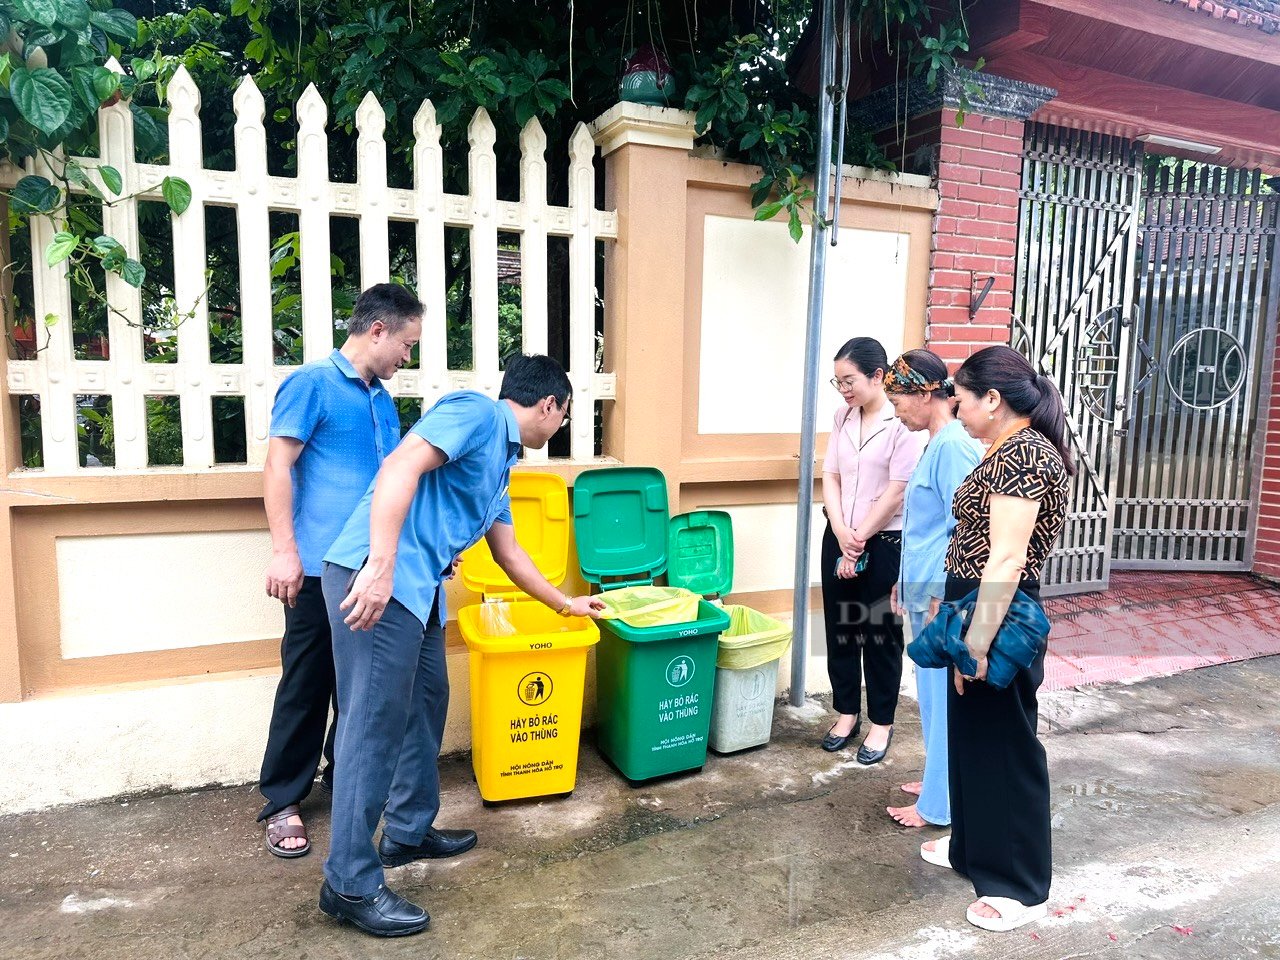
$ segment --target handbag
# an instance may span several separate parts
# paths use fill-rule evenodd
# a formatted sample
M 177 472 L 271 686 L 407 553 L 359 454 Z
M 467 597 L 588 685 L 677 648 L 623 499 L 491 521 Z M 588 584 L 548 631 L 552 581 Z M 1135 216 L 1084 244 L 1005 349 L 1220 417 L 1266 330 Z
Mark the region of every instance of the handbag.
M 1047 642 L 1051 626 L 1041 606 L 1022 590 L 1017 590 L 987 654 L 988 668 L 985 681 L 1000 690 L 1008 686 L 1020 670 L 1029 668 Z M 943 602 L 937 614 L 907 648 L 907 654 L 917 665 L 927 668 L 957 667 L 964 676 L 974 676 L 978 667 L 964 640 L 977 601 L 978 591 L 974 590 L 961 599 Z

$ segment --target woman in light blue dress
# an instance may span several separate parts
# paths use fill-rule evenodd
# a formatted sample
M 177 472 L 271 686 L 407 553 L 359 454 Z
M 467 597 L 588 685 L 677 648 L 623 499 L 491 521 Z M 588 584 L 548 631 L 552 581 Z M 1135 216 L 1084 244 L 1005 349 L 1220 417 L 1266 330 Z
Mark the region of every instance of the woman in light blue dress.
M 956 523 L 951 509 L 955 490 L 981 459 L 981 447 L 954 417 L 951 386 L 945 361 L 927 349 L 907 351 L 893 363 L 885 378 L 885 390 L 899 419 L 909 430 L 927 430 L 930 439 L 907 485 L 904 506 L 902 559 L 899 580 L 892 595 L 896 610 L 908 623 L 911 635 L 916 636 L 937 613 L 945 592 L 944 561 L 948 542 Z M 947 686 L 951 682 L 947 669 L 914 668 L 925 750 L 925 771 L 921 782 L 903 785 L 902 790 L 919 798 L 913 805 L 886 808 L 888 813 L 904 827 L 950 824 L 949 779 L 947 755 Z

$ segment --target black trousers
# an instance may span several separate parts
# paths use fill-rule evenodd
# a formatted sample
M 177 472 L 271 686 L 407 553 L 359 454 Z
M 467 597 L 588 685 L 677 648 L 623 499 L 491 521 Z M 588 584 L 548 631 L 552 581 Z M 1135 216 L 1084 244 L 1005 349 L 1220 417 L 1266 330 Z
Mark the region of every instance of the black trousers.
M 854 579 L 838 579 L 834 572 L 841 550 L 829 523 L 823 537 L 821 556 L 823 600 L 829 675 L 832 684 L 834 709 L 841 714 L 860 714 L 863 675 L 866 683 L 868 715 L 873 725 L 893 724 L 903 666 L 903 628 L 901 620 L 892 613 L 888 599 L 898 577 L 901 558 L 901 535 L 895 531 L 874 535 L 867 544 L 868 566 Z
M 948 685 L 948 738 L 952 828 L 949 851 L 952 868 L 972 881 L 977 896 L 1008 897 L 1029 906 L 1047 901 L 1051 880 L 1050 793 L 1046 753 L 1037 736 L 1038 707 L 1037 691 L 1043 680 L 1046 643 L 1029 669 L 1020 671 L 1007 689 L 997 689 L 981 681 L 966 682 L 963 696 L 957 694 L 953 682 Z M 977 586 L 977 581 L 947 576 L 946 600 L 960 599 Z M 1025 580 L 1020 588 L 1039 603 L 1038 584 Z
M 267 801 L 257 819 L 262 820 L 292 804 L 300 803 L 310 792 L 322 754 L 327 764 L 326 774 L 331 780 L 337 722 L 334 667 L 329 618 L 319 577 L 306 576 L 293 608 L 285 606 L 285 629 L 281 647 L 282 675 L 278 685 L 260 777 L 260 790 Z M 334 710 L 334 721 L 325 732 L 331 704 Z

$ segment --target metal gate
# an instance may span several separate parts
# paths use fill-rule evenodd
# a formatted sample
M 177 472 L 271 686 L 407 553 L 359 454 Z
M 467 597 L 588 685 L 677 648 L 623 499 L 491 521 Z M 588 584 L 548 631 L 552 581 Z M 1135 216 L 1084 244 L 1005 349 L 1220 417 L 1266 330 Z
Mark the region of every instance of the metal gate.
M 1198 570 L 1247 570 L 1251 568 L 1269 385 L 1263 378 L 1275 342 L 1276 288 L 1280 272 L 1274 269 L 1280 197 L 1268 189 L 1258 173 L 1175 161 L 1151 170 L 1144 198 L 1133 364 L 1140 370 L 1132 391 L 1118 478 L 1113 549 L 1116 565 L 1128 568 Z
M 1086 132 L 1029 123 L 1025 140 L 1012 342 L 1063 391 L 1069 434 L 1080 466 L 1063 534 L 1043 573 L 1046 594 L 1104 589 L 1112 565 L 1135 568 L 1247 570 L 1251 564 L 1269 384 L 1280 287 L 1280 269 L 1276 269 L 1280 199 L 1255 173 L 1144 157 L 1139 143 Z
M 1056 382 L 1065 400 L 1068 432 L 1079 468 L 1072 488 L 1068 517 L 1059 544 L 1044 566 L 1042 580 L 1045 594 L 1105 589 L 1109 576 L 1120 423 L 1128 389 L 1129 323 L 1135 283 L 1135 252 L 1139 219 L 1142 164 L 1142 147 L 1123 139 L 1029 123 L 1025 140 L 1014 311 L 1013 344 L 1041 371 Z

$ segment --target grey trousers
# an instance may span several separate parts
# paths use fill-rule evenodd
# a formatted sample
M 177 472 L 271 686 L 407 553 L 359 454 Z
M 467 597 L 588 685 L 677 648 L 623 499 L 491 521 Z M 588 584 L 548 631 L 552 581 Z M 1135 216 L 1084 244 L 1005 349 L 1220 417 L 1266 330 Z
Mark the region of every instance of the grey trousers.
M 384 834 L 398 843 L 416 845 L 423 841 L 439 810 L 438 758 L 447 711 L 449 690 L 444 648 L 444 631 L 437 606 L 425 625 L 393 598 L 371 631 L 352 632 L 343 621 L 348 612 L 339 610 L 356 572 L 327 562 L 321 579 L 331 627 L 338 702 L 338 722 L 334 763 L 342 773 L 334 782 L 330 850 L 323 869 L 332 888 L 345 896 L 362 897 L 376 893 L 385 879 L 373 838 L 380 818 L 384 820 Z

